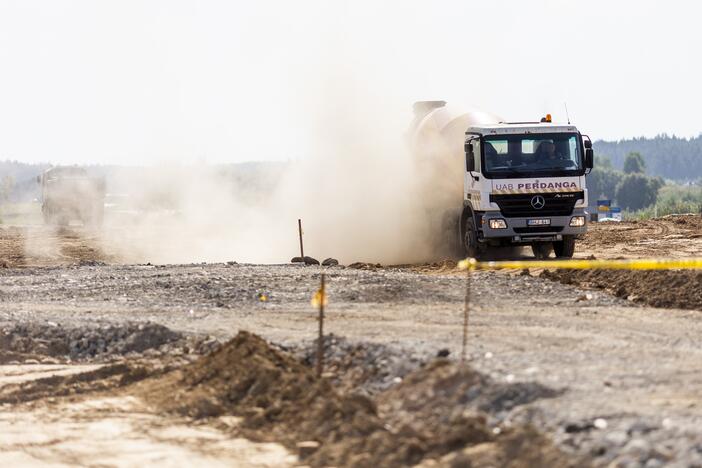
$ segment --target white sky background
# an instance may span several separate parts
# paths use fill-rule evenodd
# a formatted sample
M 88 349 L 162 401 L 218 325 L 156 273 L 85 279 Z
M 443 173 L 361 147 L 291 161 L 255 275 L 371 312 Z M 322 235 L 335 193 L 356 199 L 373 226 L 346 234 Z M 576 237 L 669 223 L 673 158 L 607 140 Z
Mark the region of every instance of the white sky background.
M 535 120 L 547 112 L 564 121 L 563 101 L 567 101 L 572 122 L 594 139 L 611 139 L 663 133 L 694 137 L 701 132 L 702 82 L 702 3 L 690 1 L 522 1 L 270 1 L 16 1 L 0 0 L 0 158 L 27 162 L 148 164 L 166 160 L 222 162 L 302 158 L 315 148 L 315 136 L 336 113 L 360 115 L 380 109 L 388 116 L 388 131 L 400 131 L 411 119 L 411 102 L 420 99 L 440 99 L 496 113 L 510 120 Z

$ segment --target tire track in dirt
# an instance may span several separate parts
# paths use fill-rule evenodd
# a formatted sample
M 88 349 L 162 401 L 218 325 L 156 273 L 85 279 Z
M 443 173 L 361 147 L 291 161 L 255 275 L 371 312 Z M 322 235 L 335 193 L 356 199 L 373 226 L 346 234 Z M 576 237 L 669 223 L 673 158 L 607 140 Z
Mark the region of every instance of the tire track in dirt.
M 694 215 L 671 215 L 665 217 L 640 221 L 597 223 L 590 224 L 590 230 L 576 247 L 576 256 L 581 258 L 593 255 L 598 258 L 682 257 L 702 255 L 702 216 Z
M 39 226 L 30 226 L 26 227 L 11 227 L 0 229 L 0 267 L 8 268 L 42 266 L 58 266 L 87 263 L 113 263 L 118 261 L 117 256 L 106 252 L 102 244 L 100 233 L 80 227 L 64 227 L 58 228 Z

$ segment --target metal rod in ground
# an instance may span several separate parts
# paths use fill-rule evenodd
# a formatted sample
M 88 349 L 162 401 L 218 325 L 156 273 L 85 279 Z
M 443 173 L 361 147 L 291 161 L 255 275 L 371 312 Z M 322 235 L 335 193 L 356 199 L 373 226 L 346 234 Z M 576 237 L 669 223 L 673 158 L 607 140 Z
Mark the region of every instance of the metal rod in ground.
M 325 274 L 322 272 L 320 281 L 319 316 L 318 320 L 319 324 L 317 356 L 317 369 L 316 367 L 317 377 L 321 377 L 323 370 L 324 346 L 323 337 L 324 339 L 323 331 L 324 313 L 325 291 Z
M 467 359 L 467 346 L 468 332 L 469 310 L 470 304 L 471 282 L 471 270 L 470 268 L 466 270 L 466 284 L 464 304 L 463 324 L 462 337 L 461 364 L 465 364 Z
M 299 242 L 300 244 L 300 257 L 304 260 L 303 236 L 302 229 L 301 219 L 298 219 Z

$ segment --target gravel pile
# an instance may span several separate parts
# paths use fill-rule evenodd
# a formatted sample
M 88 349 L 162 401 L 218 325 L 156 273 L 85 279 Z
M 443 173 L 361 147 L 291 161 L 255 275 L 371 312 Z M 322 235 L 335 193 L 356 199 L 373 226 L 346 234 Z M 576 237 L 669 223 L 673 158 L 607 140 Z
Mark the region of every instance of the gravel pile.
M 218 342 L 212 338 L 204 338 L 186 337 L 161 325 L 150 323 L 127 323 L 123 325 L 64 327 L 55 323 L 49 322 L 45 324 L 33 323 L 24 323 L 5 328 L 0 331 L 0 350 L 17 354 L 45 356 L 83 360 L 143 353 L 149 351 L 157 351 L 165 353 L 173 353 L 177 348 L 186 353 L 194 352 L 199 354 L 211 351 L 218 346 Z
M 334 382 L 335 387 L 354 390 L 367 395 L 373 395 L 385 390 L 400 382 L 408 374 L 424 365 L 427 359 L 435 357 L 432 355 L 422 354 L 405 349 L 372 342 L 353 343 L 343 337 L 331 334 L 324 337 L 324 370 Z M 313 340 L 295 353 L 310 367 L 316 366 L 317 346 L 317 340 Z
M 588 453 L 592 455 L 593 463 L 598 466 L 616 466 L 656 468 L 661 467 L 702 467 L 702 441 L 692 429 L 677 425 L 672 419 L 666 418 L 655 420 L 648 418 L 620 418 L 604 416 L 593 420 L 573 422 L 565 425 L 560 433 L 555 436 L 560 447 L 571 448 L 579 453 Z

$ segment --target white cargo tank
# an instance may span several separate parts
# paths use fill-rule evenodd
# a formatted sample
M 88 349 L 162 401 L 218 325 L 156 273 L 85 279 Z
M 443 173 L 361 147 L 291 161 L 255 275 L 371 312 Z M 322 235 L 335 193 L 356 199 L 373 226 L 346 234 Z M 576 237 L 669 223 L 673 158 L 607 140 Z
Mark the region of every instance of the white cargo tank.
M 413 104 L 414 118 L 408 131 L 408 142 L 417 170 L 415 171 L 418 193 L 422 194 L 421 199 L 424 215 L 429 225 L 430 241 L 442 255 L 453 255 L 457 249 L 446 239 L 455 230 L 450 227 L 460 213 L 463 196 L 464 172 L 459 169 L 465 165 L 464 141 L 466 129 L 473 125 L 499 123 L 502 119 L 495 115 L 477 110 L 468 111 L 449 105 L 444 101 L 420 101 Z

